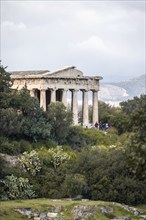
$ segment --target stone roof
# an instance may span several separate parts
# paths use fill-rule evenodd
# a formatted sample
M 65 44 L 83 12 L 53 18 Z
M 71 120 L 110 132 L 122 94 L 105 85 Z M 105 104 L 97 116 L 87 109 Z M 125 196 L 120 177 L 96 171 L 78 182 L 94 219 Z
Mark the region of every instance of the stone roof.
M 102 79 L 102 77 L 97 76 L 93 77 L 83 76 L 83 72 L 82 72 L 79 70 L 74 66 L 69 66 L 71 67 L 67 67 L 60 69 L 59 69 L 55 71 L 44 70 L 32 71 L 16 71 L 10 72 L 11 74 L 11 78 L 14 79 L 21 79 L 38 78 L 82 78 L 86 79 L 91 78 Z
M 62 69 L 59 69 L 55 71 L 48 73 L 50 74 L 54 74 L 58 73 L 69 70 L 77 68 L 74 66 L 70 66 L 72 67 L 66 67 Z
M 40 70 L 36 71 L 15 71 L 9 72 L 13 75 L 23 75 L 21 76 L 30 75 L 38 75 L 46 73 L 50 73 L 49 72 L 48 70 Z
M 30 75 L 44 75 L 42 76 L 49 75 L 56 75 L 57 73 L 61 73 L 61 72 L 73 69 L 77 68 L 74 66 L 70 66 L 72 67 L 67 67 L 60 69 L 59 69 L 55 71 L 51 71 L 51 72 L 48 70 L 44 70 L 30 71 L 15 71 L 9 72 L 13 75 L 19 75 L 23 76 Z
M 46 77 L 44 78 L 49 77 L 76 77 L 78 72 L 79 76 L 81 76 L 84 74 L 81 71 L 77 70 L 75 66 L 70 66 L 72 67 L 68 67 L 56 70 L 56 71 L 41 70 L 35 71 L 14 71 L 9 73 L 11 73 L 11 77 L 15 79 L 16 78 L 33 78 L 38 77 L 36 78 Z

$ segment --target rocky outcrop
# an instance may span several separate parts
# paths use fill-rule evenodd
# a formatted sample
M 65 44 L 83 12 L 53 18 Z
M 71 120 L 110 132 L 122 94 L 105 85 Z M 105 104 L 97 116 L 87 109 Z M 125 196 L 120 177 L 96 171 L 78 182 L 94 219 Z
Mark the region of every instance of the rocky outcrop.
M 144 211 L 143 210 L 139 210 L 133 207 L 128 206 L 117 203 L 111 203 L 111 205 L 110 206 L 102 205 L 76 205 L 72 208 L 71 213 L 71 220 L 86 220 L 94 218 L 95 219 L 96 214 L 99 213 L 105 216 L 109 219 L 114 220 L 131 220 L 131 217 L 127 215 L 128 216 L 115 216 L 114 211 L 115 207 L 119 206 L 124 209 L 128 212 L 133 214 L 133 216 L 139 216 L 139 219 L 144 220 L 146 219 L 146 215 L 144 215 Z M 27 207 L 18 207 L 14 210 L 20 213 L 21 215 L 25 216 L 29 219 L 38 220 L 64 220 L 65 212 L 65 208 L 62 206 L 58 206 L 54 207 L 54 206 L 47 211 L 43 211 L 43 212 Z
M 125 210 L 129 212 L 130 212 L 135 216 L 143 215 L 144 214 L 144 210 L 138 210 L 137 208 L 122 204 L 118 203 L 113 203 L 113 205 L 119 206 Z
M 96 209 L 97 208 L 90 206 L 92 207 L 88 206 L 84 206 L 78 205 L 79 206 L 75 206 L 72 211 L 73 220 L 77 220 L 81 219 L 82 220 L 87 219 L 91 219 L 91 217 L 93 217 L 95 213 Z
M 33 210 L 32 208 L 26 207 L 18 207 L 14 210 L 16 211 L 22 215 L 27 217 L 28 219 L 39 220 L 63 220 L 63 218 L 58 216 L 58 213 L 62 211 L 63 211 L 63 210 L 62 206 L 57 206 L 59 207 L 55 207 L 49 211 L 42 212 L 37 210 Z
M 0 153 L 0 155 L 6 162 L 9 167 L 17 167 L 19 165 L 18 156 L 13 156 L 6 154 L 4 154 Z

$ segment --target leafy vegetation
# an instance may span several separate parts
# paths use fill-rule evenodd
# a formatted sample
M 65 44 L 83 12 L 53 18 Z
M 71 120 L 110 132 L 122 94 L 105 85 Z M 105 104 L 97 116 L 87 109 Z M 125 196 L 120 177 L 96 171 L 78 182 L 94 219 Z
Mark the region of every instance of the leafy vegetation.
M 99 130 L 94 128 L 88 129 L 78 126 L 72 126 L 72 114 L 61 102 L 51 103 L 48 107 L 48 111 L 44 112 L 39 106 L 37 98 L 30 97 L 28 90 L 25 88 L 20 91 L 13 91 L 11 88 L 12 83 L 9 72 L 8 74 L 5 69 L 1 64 L 0 69 L 0 145 L 0 164 L 2 168 L 0 172 L 0 176 L 1 180 L 0 187 L 1 198 L 12 199 L 30 198 L 36 195 L 41 198 L 45 197 L 52 198 L 64 198 L 68 197 L 75 198 L 87 198 L 93 200 L 100 200 L 111 201 L 129 204 L 142 204 L 146 203 L 146 110 L 146 95 L 142 95 L 126 102 L 121 103 L 121 108 L 114 108 L 104 103 L 100 102 L 99 107 L 100 121 L 104 123 L 108 122 L 111 126 L 105 131 Z M 3 154 L 11 156 L 18 163 L 7 162 Z M 92 112 L 90 106 L 90 114 Z M 26 189 L 23 192 L 22 188 Z
M 6 178 L 0 182 L 4 185 L 3 188 L 5 192 L 5 194 L 1 196 L 3 200 L 14 199 L 25 199 L 32 198 L 36 197 L 34 191 L 32 189 L 32 185 L 30 185 L 29 180 L 27 178 L 19 177 L 19 178 L 13 175 L 12 175 L 4 177 Z
M 34 149 L 33 151 L 29 152 L 31 153 L 25 152 L 18 158 L 18 160 L 22 168 L 25 172 L 29 172 L 29 173 L 34 176 L 38 173 L 36 172 L 39 172 L 41 168 L 40 160 L 36 151 Z

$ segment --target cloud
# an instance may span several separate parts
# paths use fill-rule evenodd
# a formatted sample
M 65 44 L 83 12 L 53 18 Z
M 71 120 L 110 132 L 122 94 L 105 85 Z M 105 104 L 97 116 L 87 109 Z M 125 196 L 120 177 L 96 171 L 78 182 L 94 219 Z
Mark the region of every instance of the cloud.
M 100 37 L 96 36 L 91 36 L 90 38 L 81 42 L 71 45 L 72 46 L 74 47 L 83 50 L 81 49 L 86 50 L 94 50 L 102 52 L 106 51 L 107 49 L 104 42 L 103 41 Z
M 2 21 L 1 29 L 2 27 L 2 31 L 6 29 L 6 30 L 13 31 L 25 31 L 26 29 L 26 25 L 23 23 L 15 23 L 11 21 L 4 21 L 3 23 Z
M 132 76 L 136 76 L 145 72 L 145 14 L 143 1 L 23 1 L 12 1 L 1 1 L 2 8 L 1 35 L 2 37 L 1 58 L 5 65 L 8 65 L 10 70 L 37 69 L 57 69 L 65 66 L 74 65 L 89 75 L 95 75 L 100 72 L 106 81 L 111 80 L 121 80 L 128 79 Z

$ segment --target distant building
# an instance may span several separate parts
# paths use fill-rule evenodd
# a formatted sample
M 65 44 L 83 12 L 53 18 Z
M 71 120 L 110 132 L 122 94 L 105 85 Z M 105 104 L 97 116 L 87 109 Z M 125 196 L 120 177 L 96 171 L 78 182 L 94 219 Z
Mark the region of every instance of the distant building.
M 71 91 L 72 95 L 71 104 L 71 109 L 73 113 L 73 117 L 74 125 L 78 125 L 78 100 L 77 95 L 79 90 L 82 91 L 82 107 L 83 117 L 82 121 L 84 126 L 88 126 L 89 122 L 88 109 L 88 91 L 92 91 L 93 105 L 93 119 L 92 124 L 93 122 L 93 126 L 97 120 L 98 123 L 98 101 L 99 81 L 103 78 L 99 76 L 91 77 L 87 76 L 83 76 L 83 73 L 79 70 L 78 70 L 73 66 L 51 72 L 47 70 L 39 71 L 21 71 L 11 72 L 11 77 L 14 81 L 12 88 L 18 90 L 22 89 L 26 86 L 29 91 L 31 96 L 37 96 L 40 102 L 40 106 L 46 111 L 48 105 L 52 102 L 58 101 L 63 102 L 66 107 L 67 105 L 67 91 Z

